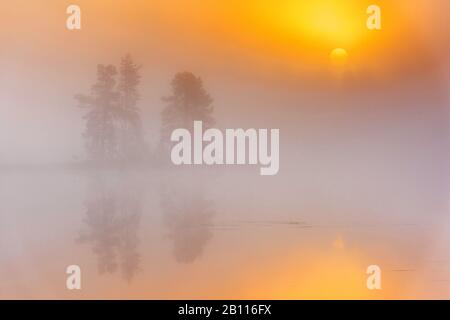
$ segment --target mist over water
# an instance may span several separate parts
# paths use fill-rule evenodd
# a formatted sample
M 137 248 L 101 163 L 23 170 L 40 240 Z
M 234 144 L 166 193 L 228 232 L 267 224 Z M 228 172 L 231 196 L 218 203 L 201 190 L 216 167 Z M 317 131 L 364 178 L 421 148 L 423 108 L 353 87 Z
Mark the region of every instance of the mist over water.
M 217 31 L 222 29 L 208 19 L 196 25 L 190 23 L 197 13 L 187 10 L 181 18 L 173 22 L 171 9 L 160 3 L 153 8 L 136 8 L 122 1 L 124 18 L 116 12 L 118 6 L 102 6 L 106 1 L 79 1 L 87 15 L 96 15 L 80 33 L 66 33 L 57 17 L 64 5 L 52 5 L 43 21 L 15 23 L 14 18 L 31 15 L 39 4 L 20 1 L 24 12 L 2 3 L 0 9 L 7 13 L 6 23 L 17 30 L 17 40 L 0 31 L 8 50 L 1 52 L 0 103 L 0 298 L 139 298 L 309 298 L 313 297 L 374 298 L 450 298 L 448 230 L 449 84 L 448 36 L 440 26 L 445 10 L 427 10 L 424 18 L 413 24 L 421 34 L 403 35 L 404 42 L 389 56 L 391 46 L 381 47 L 379 57 L 369 56 L 365 67 L 361 67 L 361 59 L 347 71 L 337 74 L 314 61 L 306 61 L 300 50 L 284 55 L 283 44 L 268 42 L 267 52 L 257 51 L 258 45 L 232 33 L 209 34 L 205 25 Z M 280 170 L 276 176 L 259 176 L 259 165 L 175 166 L 170 162 L 170 132 L 175 128 L 191 126 L 196 119 L 213 128 L 280 128 Z M 372 292 L 365 290 L 366 267 L 375 263 L 383 269 L 383 292 Z M 74 293 L 65 288 L 66 267 L 75 264 L 82 268 L 84 290 Z M 395 55 L 407 48 L 416 50 L 407 57 Z M 214 21 L 215 11 L 206 4 L 204 9 Z M 186 28 L 182 34 L 176 32 L 178 24 Z M 392 68 L 384 71 L 384 62 Z

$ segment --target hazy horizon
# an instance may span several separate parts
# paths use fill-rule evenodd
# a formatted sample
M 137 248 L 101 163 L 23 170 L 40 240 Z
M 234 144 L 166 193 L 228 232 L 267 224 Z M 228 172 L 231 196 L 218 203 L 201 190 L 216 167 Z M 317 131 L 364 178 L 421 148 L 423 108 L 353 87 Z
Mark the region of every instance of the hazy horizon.
M 377 1 L 383 10 L 383 29 L 371 33 L 366 26 L 368 0 L 274 1 L 126 0 L 78 0 L 82 13 L 82 30 L 66 30 L 66 9 L 71 0 L 2 1 L 0 72 L 0 298 L 52 299 L 247 298 L 364 298 L 371 299 L 450 298 L 449 196 L 450 64 L 449 2 L 443 0 Z M 280 170 L 276 176 L 260 177 L 259 165 L 199 166 L 174 166 L 170 161 L 170 149 L 164 149 L 162 133 L 178 124 L 181 117 L 185 123 L 208 118 L 215 128 L 280 129 Z M 121 84 L 123 58 L 129 53 L 141 81 L 134 87 L 141 98 L 126 109 Z M 78 263 L 83 270 L 83 290 L 75 293 L 65 289 L 65 267 Z M 366 268 L 375 263 L 383 269 L 383 291 L 366 290 Z M 180 116 L 177 102 L 181 95 L 172 83 L 194 96 L 199 107 Z M 105 105 L 115 110 L 109 122 L 98 120 L 95 113 Z M 113 79 L 118 83 L 106 94 L 93 85 Z M 97 125 L 113 132 L 98 146 Z M 341 64 L 332 54 L 336 48 L 344 50 L 345 62 Z M 104 71 L 100 74 L 98 65 L 114 65 L 119 73 Z M 96 102 L 96 94 L 113 103 Z

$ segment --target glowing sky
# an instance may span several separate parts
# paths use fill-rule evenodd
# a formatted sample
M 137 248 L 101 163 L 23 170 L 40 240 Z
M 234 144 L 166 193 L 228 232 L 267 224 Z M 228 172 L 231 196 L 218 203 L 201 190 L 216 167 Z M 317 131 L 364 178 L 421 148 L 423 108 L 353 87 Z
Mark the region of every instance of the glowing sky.
M 70 32 L 65 27 L 66 9 L 72 0 L 17 0 L 0 2 L 0 44 L 0 163 L 52 163 L 83 159 L 83 113 L 75 106 L 74 94 L 88 91 L 94 80 L 97 63 L 118 63 L 120 57 L 128 52 L 143 66 L 140 105 L 147 140 L 154 146 L 160 130 L 161 97 L 169 93 L 171 79 L 176 72 L 188 70 L 200 75 L 213 98 L 218 127 L 282 128 L 280 176 L 263 182 L 254 176 L 232 171 L 216 180 L 208 177 L 206 186 L 216 204 L 217 218 L 213 238 L 202 259 L 191 265 L 178 265 L 171 255 L 172 246 L 162 223 L 157 179 L 153 175 L 138 177 L 149 184 L 144 212 L 148 213 L 141 226 L 142 252 L 147 269 L 131 288 L 119 281 L 98 277 L 96 262 L 89 251 L 77 247 L 74 240 L 84 213 L 85 179 L 64 173 L 53 176 L 38 173 L 36 177 L 10 175 L 2 190 L 8 199 L 0 204 L 9 214 L 0 227 L 0 237 L 8 248 L 0 253 L 0 262 L 17 271 L 17 278 L 6 276 L 10 294 L 50 297 L 60 293 L 58 270 L 74 256 L 85 262 L 94 285 L 85 296 L 136 297 L 145 292 L 152 297 L 196 297 L 209 292 L 213 297 L 274 298 L 323 297 L 323 290 L 327 290 L 328 297 L 374 297 L 363 288 L 364 267 L 376 260 L 388 268 L 384 298 L 400 292 L 410 297 L 416 295 L 408 278 L 396 272 L 396 266 L 420 268 L 438 232 L 429 225 L 439 225 L 448 182 L 445 174 L 448 118 L 444 117 L 449 85 L 444 81 L 449 69 L 450 38 L 447 25 L 450 5 L 449 0 L 376 0 L 382 9 L 382 31 L 369 31 L 366 27 L 366 8 L 374 1 L 358 0 L 80 0 L 76 1 L 82 10 L 82 31 Z M 298 230 L 289 225 L 257 225 L 243 222 L 252 219 L 257 221 L 302 220 L 312 225 L 311 230 Z M 435 255 L 441 259 L 449 255 L 443 248 Z M 29 259 L 35 267 L 31 273 L 26 268 Z M 344 284 L 350 289 L 342 295 L 340 289 Z

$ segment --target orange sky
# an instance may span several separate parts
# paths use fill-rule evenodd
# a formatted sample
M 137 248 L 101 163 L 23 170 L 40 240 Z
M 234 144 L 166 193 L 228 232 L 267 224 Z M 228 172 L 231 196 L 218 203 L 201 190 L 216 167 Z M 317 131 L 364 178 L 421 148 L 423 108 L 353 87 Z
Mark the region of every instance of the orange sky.
M 87 93 L 94 80 L 97 63 L 116 64 L 127 51 L 143 66 L 140 105 L 148 141 L 158 136 L 161 98 L 169 92 L 171 79 L 176 72 L 188 70 L 200 75 L 213 98 L 218 126 L 282 128 L 281 177 L 265 182 L 249 180 L 234 171 L 234 179 L 222 184 L 222 191 L 217 199 L 222 221 L 229 223 L 248 215 L 268 211 L 271 215 L 298 216 L 319 226 L 310 233 L 293 231 L 290 239 L 284 229 L 268 236 L 261 227 L 254 236 L 251 232 L 215 234 L 215 247 L 200 264 L 182 268 L 173 262 L 169 244 L 147 250 L 155 256 L 148 256 L 149 273 L 139 282 L 138 289 L 148 292 L 156 285 L 177 289 L 180 281 L 192 289 L 201 275 L 214 270 L 215 282 L 202 281 L 200 289 L 222 297 L 235 289 L 226 281 L 232 279 L 242 297 L 264 297 L 265 290 L 279 298 L 320 297 L 323 287 L 332 295 L 341 293 L 342 277 L 346 278 L 351 290 L 347 297 L 371 297 L 363 287 L 364 268 L 379 251 L 382 263 L 396 255 L 421 254 L 427 250 L 414 243 L 422 241 L 414 229 L 385 229 L 384 220 L 394 225 L 428 218 L 438 211 L 445 191 L 437 177 L 446 161 L 436 150 L 440 150 L 445 88 L 441 78 L 449 61 L 448 0 L 376 0 L 382 8 L 382 31 L 371 31 L 365 29 L 369 0 L 75 0 L 16 0 L 0 2 L 0 119 L 4 120 L 0 128 L 1 161 L 20 162 L 83 160 L 83 112 L 77 108 L 74 93 Z M 50 193 L 66 192 L 56 208 L 39 181 L 8 184 L 10 212 L 22 212 L 25 226 L 18 238 L 25 234 L 34 250 L 49 233 L 43 219 L 37 229 L 26 214 L 35 210 L 53 213 L 60 227 L 68 222 L 61 212 L 72 211 L 72 233 L 63 235 L 71 247 L 83 209 L 81 191 L 73 188 L 70 178 L 67 190 L 52 180 Z M 340 87 L 329 59 L 330 51 L 340 46 L 348 52 L 348 69 L 354 77 L 350 87 Z M 361 238 L 320 227 L 355 221 L 381 224 L 376 233 L 355 228 L 368 245 L 360 249 Z M 65 27 L 67 6 L 74 3 L 82 8 L 82 31 L 68 31 Z M 385 295 L 391 295 L 408 286 L 408 279 L 395 285 L 387 274 Z M 146 243 L 160 245 L 164 232 L 152 233 L 153 219 L 143 231 L 150 238 Z M 52 251 L 40 261 L 46 271 L 61 267 L 44 258 L 60 256 L 59 248 L 44 248 Z M 101 278 L 106 294 L 116 297 L 121 289 Z M 90 275 L 96 276 L 96 265 L 92 257 L 78 249 L 79 256 L 91 261 Z M 279 239 L 259 261 L 255 247 L 262 252 Z M 25 190 L 38 202 L 22 201 Z M 382 88 L 363 85 L 374 78 Z M 373 248 L 370 244 L 382 238 L 382 249 Z M 247 249 L 243 250 L 242 235 L 247 236 Z M 62 258 L 70 261 L 75 248 Z M 333 245 L 340 235 L 343 241 L 337 247 Z M 149 212 L 159 214 L 158 208 L 150 207 Z M 222 278 L 226 266 L 229 278 Z M 221 264 L 225 252 L 227 264 Z M 397 242 L 403 245 L 391 250 Z M 55 232 L 65 228 L 51 228 Z M 40 203 L 45 198 L 50 204 Z
M 322 0 L 313 2 L 289 0 L 275 1 L 216 1 L 182 0 L 128 1 L 118 0 L 112 5 L 110 1 L 102 0 L 93 1 L 81 0 L 75 2 L 82 8 L 82 32 L 68 32 L 65 28 L 65 8 L 74 1 L 46 0 L 27 1 L 19 0 L 13 3 L 2 3 L 0 7 L 3 13 L 0 35 L 2 42 L 9 49 L 2 53 L 8 55 L 32 53 L 37 61 L 64 59 L 65 54 L 77 55 L 81 61 L 87 55 L 98 58 L 111 52 L 127 50 L 144 54 L 149 58 L 162 59 L 176 64 L 215 65 L 237 63 L 244 68 L 251 60 L 258 68 L 272 65 L 301 70 L 320 68 L 327 64 L 330 51 L 336 47 L 343 47 L 350 52 L 351 61 L 357 68 L 372 69 L 388 68 L 381 61 L 396 60 L 417 61 L 424 52 L 431 50 L 424 41 L 432 42 L 442 38 L 442 19 L 436 18 L 442 10 L 430 7 L 429 1 L 415 0 L 413 5 L 408 1 L 389 1 L 381 0 L 377 2 L 382 8 L 383 31 L 371 32 L 366 29 L 366 8 L 373 1 L 349 0 L 344 1 Z
M 378 77 L 384 85 L 391 87 L 416 78 L 434 77 L 448 58 L 448 34 L 445 27 L 448 1 L 434 0 L 435 6 L 424 0 L 406 1 L 377 1 L 382 8 L 382 31 L 370 32 L 365 27 L 367 15 L 365 11 L 370 1 L 337 0 L 304 1 L 285 0 L 281 1 L 156 0 L 152 1 L 130 0 L 81 0 L 75 1 L 82 9 L 82 31 L 68 31 L 65 26 L 67 16 L 65 8 L 74 1 L 65 0 L 19 0 L 12 2 L 1 1 L 0 56 L 0 86 L 4 91 L 0 102 L 4 105 L 15 104 L 15 109 L 0 108 L 0 115 L 7 120 L 6 132 L 15 131 L 14 122 L 28 120 L 24 127 L 40 132 L 42 143 L 29 146 L 29 150 L 42 148 L 48 136 L 66 146 L 69 138 L 44 133 L 49 126 L 66 130 L 71 127 L 71 141 L 79 141 L 81 126 L 68 119 L 80 114 L 73 105 L 73 95 L 79 91 L 86 92 L 95 78 L 95 66 L 99 63 L 117 63 L 122 55 L 129 52 L 143 67 L 143 104 L 159 107 L 161 96 L 167 94 L 168 84 L 173 74 L 182 70 L 189 70 L 203 77 L 217 101 L 217 112 L 236 109 L 254 119 L 256 110 L 278 109 L 278 104 L 300 91 L 313 96 L 329 88 L 329 81 L 334 75 L 329 59 L 330 51 L 336 47 L 344 47 L 349 55 L 347 68 L 359 84 Z M 261 97 L 264 86 L 276 86 L 281 94 L 259 99 L 257 106 L 251 97 Z M 230 111 L 229 116 L 234 122 L 245 116 L 236 117 L 236 112 Z M 23 132 L 16 135 L 18 140 L 26 138 Z M 37 114 L 45 114 L 56 119 L 49 120 Z M 239 104 L 226 98 L 238 100 Z M 156 119 L 152 113 L 150 121 Z

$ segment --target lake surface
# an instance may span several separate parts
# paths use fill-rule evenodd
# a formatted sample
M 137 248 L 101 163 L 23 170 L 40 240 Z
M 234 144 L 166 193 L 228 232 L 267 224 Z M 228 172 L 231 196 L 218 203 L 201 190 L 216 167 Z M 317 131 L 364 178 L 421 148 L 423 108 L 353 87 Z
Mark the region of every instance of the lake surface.
M 341 181 L 346 191 L 330 183 L 325 189 L 322 176 L 300 170 L 270 178 L 258 176 L 258 168 L 244 169 L 234 167 L 226 170 L 107 170 L 85 172 L 59 169 L 5 172 L 1 181 L 0 268 L 0 298 L 53 299 L 103 298 L 107 299 L 234 298 L 450 298 L 450 250 L 447 232 L 450 228 L 445 212 L 436 212 L 424 217 L 422 210 L 445 208 L 424 202 L 425 195 L 415 187 L 390 199 L 386 190 L 370 195 L 358 191 L 356 180 Z M 369 291 L 366 287 L 366 267 L 376 264 L 382 268 L 383 291 Z M 82 269 L 82 291 L 66 290 L 66 267 L 77 264 Z M 414 193 L 422 194 L 422 198 L 413 198 Z

